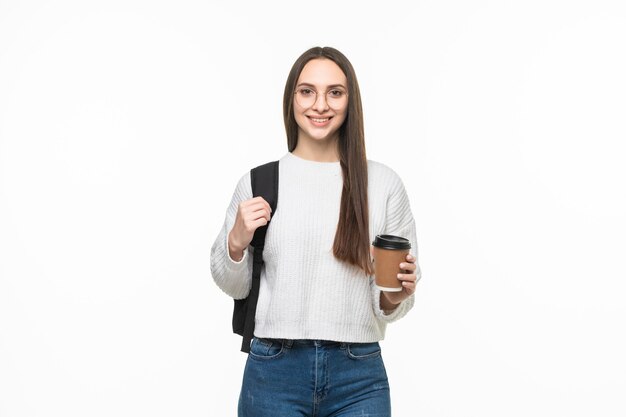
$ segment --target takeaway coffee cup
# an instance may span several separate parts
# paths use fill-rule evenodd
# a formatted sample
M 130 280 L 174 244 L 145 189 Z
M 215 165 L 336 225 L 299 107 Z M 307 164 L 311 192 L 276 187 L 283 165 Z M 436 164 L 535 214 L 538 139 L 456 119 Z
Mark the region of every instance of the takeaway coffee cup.
M 405 271 L 400 269 L 400 263 L 406 262 L 406 257 L 411 247 L 409 240 L 402 237 L 390 235 L 377 235 L 375 239 L 372 243 L 373 249 L 375 280 L 376 285 L 381 291 L 396 292 L 402 291 L 402 282 L 397 277 L 397 273 L 405 273 Z

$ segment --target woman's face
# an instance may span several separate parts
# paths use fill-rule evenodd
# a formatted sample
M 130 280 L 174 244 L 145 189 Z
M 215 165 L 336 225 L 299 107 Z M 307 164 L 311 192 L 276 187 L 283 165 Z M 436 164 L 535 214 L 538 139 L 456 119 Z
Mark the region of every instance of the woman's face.
M 348 89 L 346 76 L 338 65 L 329 59 L 313 59 L 306 64 L 301 72 L 296 85 L 296 94 L 293 105 L 295 119 L 299 127 L 298 140 L 327 141 L 333 139 L 338 139 L 338 130 L 346 118 L 348 103 L 347 93 Z M 344 98 L 340 98 L 342 92 Z M 299 89 L 303 94 L 298 93 Z M 317 92 L 317 96 L 312 92 Z

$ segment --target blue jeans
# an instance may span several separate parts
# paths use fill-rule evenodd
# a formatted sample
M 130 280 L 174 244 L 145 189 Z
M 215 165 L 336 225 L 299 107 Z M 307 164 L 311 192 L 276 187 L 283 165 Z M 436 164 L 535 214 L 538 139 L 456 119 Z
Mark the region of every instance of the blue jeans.
M 390 393 L 388 381 L 379 343 L 348 343 L 318 340 L 265 339 L 255 337 L 252 341 L 250 352 L 245 366 L 243 380 L 238 406 L 238 417 L 294 417 L 298 416 L 323 417 L 343 417 L 356 416 L 391 417 Z

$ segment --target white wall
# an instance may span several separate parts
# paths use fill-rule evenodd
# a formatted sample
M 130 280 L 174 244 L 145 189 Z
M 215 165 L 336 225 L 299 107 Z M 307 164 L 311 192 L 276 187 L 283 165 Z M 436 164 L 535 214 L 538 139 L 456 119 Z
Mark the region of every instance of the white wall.
M 368 157 L 392 166 L 404 179 L 417 223 L 422 275 L 414 311 L 388 328 L 382 351 L 390 379 L 394 416 L 622 416 L 626 414 L 625 302 L 626 201 L 624 155 L 626 97 L 626 8 L 618 1 L 287 2 L 128 1 L 90 2 L 0 1 L 0 416 L 234 416 L 245 358 L 230 328 L 232 301 L 216 287 L 209 272 L 209 250 L 223 221 L 236 181 L 251 167 L 282 156 L 287 150 L 282 118 L 282 89 L 292 62 L 310 46 L 334 46 L 346 54 L 356 68 L 363 97 Z

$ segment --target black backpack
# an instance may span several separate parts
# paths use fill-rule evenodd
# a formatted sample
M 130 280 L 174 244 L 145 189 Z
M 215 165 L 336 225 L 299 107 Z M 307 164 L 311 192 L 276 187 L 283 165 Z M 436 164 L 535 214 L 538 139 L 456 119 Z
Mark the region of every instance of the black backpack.
M 253 256 L 252 286 L 249 294 L 245 299 L 234 299 L 234 309 L 232 321 L 233 332 L 243 337 L 241 352 L 249 353 L 255 325 L 255 315 L 260 283 L 260 278 L 261 270 L 264 264 L 262 254 L 264 247 L 266 231 L 270 223 L 257 229 L 250 244 L 254 248 Z M 254 168 L 250 171 L 251 179 L 251 185 L 253 197 L 261 196 L 267 201 L 272 209 L 272 217 L 276 212 L 278 193 L 279 161 L 274 161 Z

